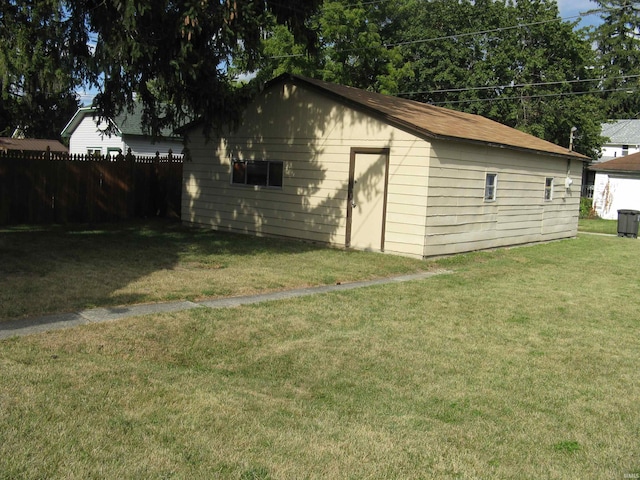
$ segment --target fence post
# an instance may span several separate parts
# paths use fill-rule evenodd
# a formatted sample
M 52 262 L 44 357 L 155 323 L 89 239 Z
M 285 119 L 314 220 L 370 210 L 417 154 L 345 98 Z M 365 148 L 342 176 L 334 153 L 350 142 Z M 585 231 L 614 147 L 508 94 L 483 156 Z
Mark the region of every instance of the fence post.
M 137 201 L 136 194 L 137 196 L 136 187 L 136 157 L 132 154 L 130 146 L 127 150 L 127 154 L 124 157 L 124 161 L 126 162 L 128 175 L 127 183 L 128 187 L 128 191 L 127 214 L 130 219 L 136 217 Z
M 152 176 L 151 183 L 153 203 L 152 202 L 153 209 L 153 213 L 156 217 L 160 215 L 162 207 L 161 191 L 160 180 L 160 154 L 157 150 L 153 162 Z

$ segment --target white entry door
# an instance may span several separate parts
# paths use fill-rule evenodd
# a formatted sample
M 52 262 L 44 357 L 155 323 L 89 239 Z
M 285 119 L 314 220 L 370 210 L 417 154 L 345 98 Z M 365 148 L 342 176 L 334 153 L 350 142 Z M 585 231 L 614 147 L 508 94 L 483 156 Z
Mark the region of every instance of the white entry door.
M 351 156 L 349 191 L 349 198 L 347 214 L 347 246 L 361 250 L 384 251 L 384 243 L 389 149 L 364 149 L 352 149 Z

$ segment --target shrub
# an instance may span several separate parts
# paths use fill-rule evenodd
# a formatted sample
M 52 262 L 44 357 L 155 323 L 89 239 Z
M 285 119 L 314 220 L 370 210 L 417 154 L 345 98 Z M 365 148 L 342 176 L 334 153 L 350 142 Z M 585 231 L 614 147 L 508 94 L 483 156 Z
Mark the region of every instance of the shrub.
M 580 207 L 579 218 L 584 219 L 594 219 L 599 218 L 595 210 L 592 206 L 592 199 L 587 197 L 581 197 L 580 202 Z

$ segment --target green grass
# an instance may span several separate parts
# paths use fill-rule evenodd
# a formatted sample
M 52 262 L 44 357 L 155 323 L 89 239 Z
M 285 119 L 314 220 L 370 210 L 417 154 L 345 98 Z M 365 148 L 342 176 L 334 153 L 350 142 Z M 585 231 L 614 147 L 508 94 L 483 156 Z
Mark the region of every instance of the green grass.
M 607 220 L 597 218 L 599 219 L 579 219 L 578 230 L 584 232 L 597 233 L 610 234 L 617 235 L 617 220 Z
M 127 304 L 212 298 L 243 295 L 307 286 L 345 282 L 414 272 L 431 268 L 431 264 L 420 260 L 325 248 L 308 243 L 220 233 L 209 230 L 188 229 L 178 223 L 156 222 L 138 222 L 96 227 L 52 227 L 34 228 L 20 227 L 0 229 L 0 321 L 17 318 Z
M 386 285 L 221 310 L 202 308 L 178 313 L 143 317 L 2 341 L 0 347 L 0 478 L 363 478 L 528 479 L 627 478 L 640 472 L 640 381 L 640 323 L 636 315 L 640 308 L 640 244 L 632 239 L 583 235 L 574 240 L 450 257 L 436 263 L 455 272 L 418 282 Z

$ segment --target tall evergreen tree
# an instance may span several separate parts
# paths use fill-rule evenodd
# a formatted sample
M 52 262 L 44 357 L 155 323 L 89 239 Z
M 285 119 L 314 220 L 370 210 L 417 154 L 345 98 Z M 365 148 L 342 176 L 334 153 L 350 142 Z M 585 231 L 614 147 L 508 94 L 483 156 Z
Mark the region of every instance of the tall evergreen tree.
M 198 0 L 5 0 L 0 3 L 0 76 L 3 102 L 0 120 L 6 111 L 28 131 L 36 131 L 35 122 L 43 111 L 49 112 L 53 108 L 62 109 L 73 96 L 73 91 L 79 84 L 88 82 L 99 89 L 95 101 L 101 116 L 113 117 L 125 108 L 131 108 L 136 98 L 144 106 L 144 126 L 152 133 L 195 116 L 200 117 L 206 129 L 212 129 L 218 116 L 232 117 L 237 113 L 239 97 L 225 68 L 239 49 L 243 51 L 249 68 L 255 64 L 265 20 L 269 14 L 277 25 L 284 25 L 305 48 L 312 50 L 316 42 L 314 32 L 308 28 L 307 20 L 322 0 L 299 2 L 236 0 L 204 1 Z
M 151 132 L 156 132 L 167 126 L 175 125 L 195 116 L 201 119 L 206 131 L 212 129 L 220 118 L 230 119 L 237 115 L 242 96 L 236 89 L 224 66 L 231 64 L 234 56 L 242 50 L 248 69 L 253 68 L 256 62 L 264 25 L 269 17 L 277 25 L 284 25 L 305 48 L 312 50 L 315 44 L 315 33 L 308 27 L 307 20 L 322 0 L 311 0 L 304 2 L 284 2 L 280 0 L 226 0 L 214 1 L 188 0 L 177 2 L 168 0 L 65 0 L 74 6 L 74 13 L 84 19 L 89 29 L 97 34 L 96 50 L 91 57 L 94 72 L 100 72 L 103 76 L 99 82 L 100 92 L 94 101 L 104 116 L 113 116 L 124 106 L 132 106 L 135 94 L 144 107 L 143 121 Z
M 638 117 L 640 111 L 640 2 L 625 0 L 591 0 L 598 4 L 598 8 L 602 21 L 594 30 L 592 36 L 598 56 L 597 66 L 602 77 L 602 86 L 608 118 L 614 119 Z
M 74 64 L 77 52 L 76 33 L 73 23 L 67 17 L 60 2 L 43 2 L 24 0 L 10 0 L 0 4 L 0 118 L 0 135 L 7 136 L 19 127 L 27 137 L 58 138 L 63 127 L 78 107 L 75 91 L 83 78 L 74 75 Z M 88 54 L 85 38 L 80 37 L 79 46 Z

